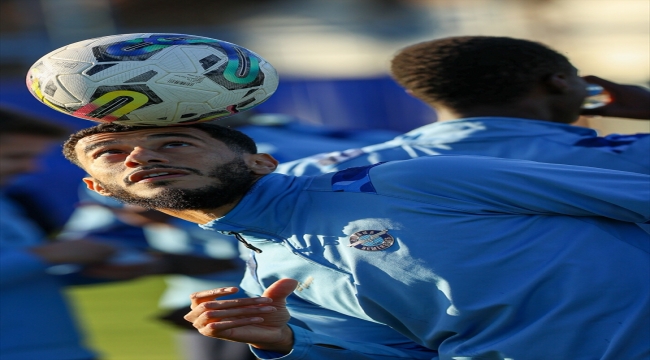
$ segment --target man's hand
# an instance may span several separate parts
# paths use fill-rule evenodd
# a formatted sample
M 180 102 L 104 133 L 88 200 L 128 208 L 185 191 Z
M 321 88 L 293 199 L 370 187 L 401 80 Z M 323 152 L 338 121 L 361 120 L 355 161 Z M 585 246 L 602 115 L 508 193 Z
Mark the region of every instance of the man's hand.
M 245 298 L 230 300 L 213 300 L 219 297 L 237 292 L 238 288 L 222 288 L 195 293 L 191 295 L 191 311 L 184 317 L 187 321 L 192 322 L 202 335 L 233 341 L 249 343 L 254 347 L 264 350 L 287 354 L 293 349 L 293 333 L 287 324 L 291 316 L 286 307 L 286 299 L 295 289 L 298 282 L 292 279 L 280 279 L 273 284 L 264 292 L 260 298 Z
M 587 82 L 599 85 L 603 87 L 611 97 L 611 102 L 604 106 L 591 109 L 583 109 L 581 115 L 596 115 L 610 117 L 617 117 L 635 119 L 650 119 L 650 91 L 642 87 L 633 85 L 625 85 L 614 83 L 604 79 L 594 76 L 587 76 L 583 77 Z

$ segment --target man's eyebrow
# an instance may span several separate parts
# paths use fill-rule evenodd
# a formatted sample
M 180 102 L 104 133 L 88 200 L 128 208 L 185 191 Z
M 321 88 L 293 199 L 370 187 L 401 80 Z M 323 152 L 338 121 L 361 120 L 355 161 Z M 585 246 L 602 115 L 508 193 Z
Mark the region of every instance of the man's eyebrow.
M 106 140 L 108 141 L 104 141 L 90 144 L 84 147 L 83 152 L 86 154 L 91 151 L 97 148 L 104 146 L 111 145 L 115 144 L 120 142 L 117 140 Z
M 189 134 L 181 133 L 158 133 L 152 134 L 147 136 L 147 138 L 156 138 L 175 137 L 188 138 L 201 141 L 205 141 L 200 138 Z M 83 150 L 85 154 L 97 148 L 105 146 L 112 145 L 120 143 L 120 140 L 107 140 L 105 141 L 99 142 L 87 145 Z

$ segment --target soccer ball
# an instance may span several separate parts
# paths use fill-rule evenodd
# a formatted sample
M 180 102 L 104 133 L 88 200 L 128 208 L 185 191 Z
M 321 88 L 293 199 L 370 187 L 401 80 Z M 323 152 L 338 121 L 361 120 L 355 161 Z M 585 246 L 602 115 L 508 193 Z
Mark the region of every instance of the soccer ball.
M 28 89 L 40 101 L 56 110 L 81 118 L 97 122 L 113 122 L 126 125 L 144 126 L 149 125 L 162 126 L 187 124 L 213 120 L 247 110 L 263 102 L 273 94 L 278 85 L 278 75 L 272 65 L 250 50 L 228 42 L 199 36 L 176 34 L 141 33 L 109 36 L 77 42 L 52 51 L 37 61 L 29 70 L 26 80 Z

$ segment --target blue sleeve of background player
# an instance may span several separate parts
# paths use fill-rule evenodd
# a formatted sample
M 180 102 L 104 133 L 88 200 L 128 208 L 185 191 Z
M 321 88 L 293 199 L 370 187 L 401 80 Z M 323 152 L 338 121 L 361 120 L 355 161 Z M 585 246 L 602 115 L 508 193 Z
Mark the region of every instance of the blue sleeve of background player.
M 297 360 L 301 359 L 318 360 L 325 360 L 340 359 L 351 360 L 396 359 L 419 359 L 423 360 L 438 359 L 437 352 L 432 350 L 425 352 L 407 351 L 379 344 L 364 342 L 354 342 L 354 333 L 350 333 L 350 341 L 315 333 L 296 326 L 290 325 L 294 334 L 294 347 L 291 353 L 284 355 L 271 352 L 262 351 L 251 348 L 256 357 L 262 360 Z
M 530 161 L 474 156 L 446 156 L 442 155 L 383 164 L 370 170 L 371 181 L 379 194 L 430 203 L 456 210 L 479 214 L 496 214 L 500 213 L 542 215 L 596 216 L 632 223 L 646 223 L 650 218 L 650 176 L 641 174 L 579 166 L 542 163 Z

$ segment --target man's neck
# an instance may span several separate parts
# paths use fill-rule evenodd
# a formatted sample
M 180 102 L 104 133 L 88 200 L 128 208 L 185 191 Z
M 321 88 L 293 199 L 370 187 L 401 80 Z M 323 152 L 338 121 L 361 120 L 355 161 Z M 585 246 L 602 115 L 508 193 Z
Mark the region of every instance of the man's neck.
M 545 108 L 522 102 L 517 104 L 513 104 L 509 106 L 477 106 L 469 109 L 461 110 L 454 110 L 441 107 L 436 109 L 438 116 L 438 121 L 446 121 L 463 118 L 486 117 L 504 117 L 530 119 L 542 121 L 553 121 L 552 113 Z
M 245 194 L 243 194 L 230 203 L 214 208 L 205 209 L 183 210 L 161 209 L 155 209 L 157 210 L 171 216 L 201 225 L 202 224 L 206 224 L 214 220 L 224 216 L 240 203 Z M 255 178 L 251 184 L 249 189 L 262 178 L 266 175 L 260 175 Z
M 238 204 L 241 198 L 231 203 L 217 208 L 211 209 L 186 210 L 156 209 L 159 211 L 171 216 L 184 220 L 198 224 L 205 224 L 224 216 Z

